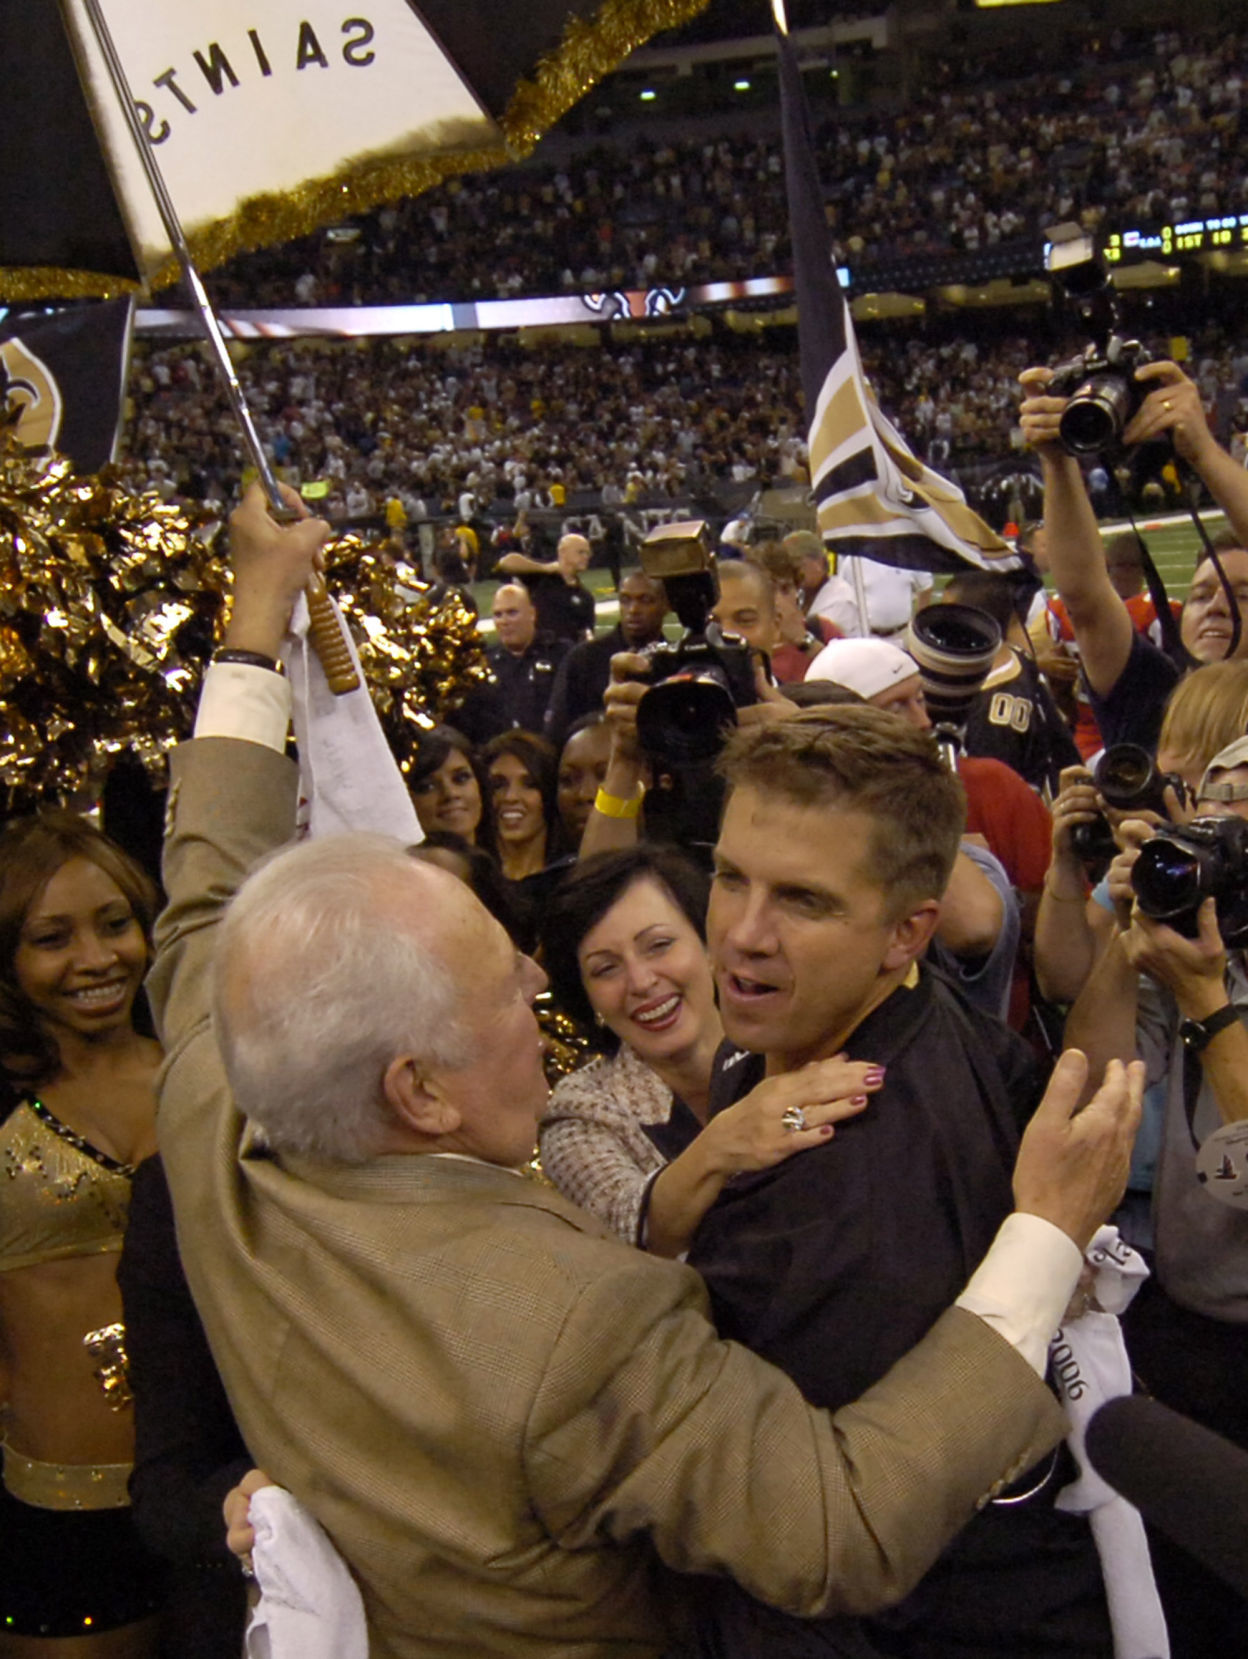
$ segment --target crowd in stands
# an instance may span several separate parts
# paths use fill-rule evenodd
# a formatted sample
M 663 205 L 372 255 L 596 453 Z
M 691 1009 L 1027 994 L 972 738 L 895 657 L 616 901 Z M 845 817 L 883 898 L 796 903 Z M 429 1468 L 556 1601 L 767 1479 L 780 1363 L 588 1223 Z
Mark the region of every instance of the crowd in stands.
M 1248 100 L 1248 34 L 1137 30 L 1068 41 L 1037 73 L 1032 51 L 991 64 L 939 61 L 903 107 L 850 110 L 818 130 L 819 159 L 838 256 L 852 266 L 912 255 L 972 250 L 1039 236 L 1043 226 L 1080 216 L 1088 225 L 1155 225 L 1242 207 L 1248 194 L 1248 153 L 1243 112 Z M 352 241 L 311 237 L 243 258 L 213 274 L 217 303 L 240 306 L 395 303 L 681 285 L 786 272 L 789 254 L 779 138 L 738 133 L 722 137 L 600 145 L 567 161 L 463 179 L 361 218 Z
M 596 507 L 678 499 L 729 484 L 780 485 L 804 476 L 806 446 L 794 332 L 776 331 L 766 340 L 719 335 L 699 341 L 667 340 L 597 350 L 554 345 L 530 352 L 497 342 L 450 353 L 386 341 L 256 347 L 240 368 L 263 438 L 291 483 L 325 479 L 331 487 L 324 506 L 332 518 L 367 519 L 396 497 L 415 518 L 460 512 L 465 491 L 473 497 L 469 511 L 561 506 L 589 491 Z M 863 333 L 863 363 L 884 408 L 920 454 L 944 470 L 1018 458 L 1017 376 L 1029 363 L 1053 360 L 1053 342 L 1014 335 L 984 342 L 883 328 Z M 228 501 L 243 462 L 236 429 L 198 345 L 143 350 L 137 355 L 124 453 L 131 480 L 200 499 Z M 1248 379 L 1248 348 L 1214 328 L 1193 340 L 1191 366 L 1204 401 L 1227 437 Z

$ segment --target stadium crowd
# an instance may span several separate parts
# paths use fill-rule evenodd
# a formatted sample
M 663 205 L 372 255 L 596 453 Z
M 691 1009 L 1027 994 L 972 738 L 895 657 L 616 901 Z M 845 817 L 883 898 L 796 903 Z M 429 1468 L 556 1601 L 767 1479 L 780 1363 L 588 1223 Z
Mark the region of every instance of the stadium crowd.
M 852 109 L 819 132 L 819 158 L 838 257 L 853 267 L 906 256 L 981 249 L 1026 238 L 1035 243 L 1043 226 L 1078 217 L 1088 225 L 1153 226 L 1241 208 L 1248 197 L 1248 142 L 1242 113 L 1248 99 L 1248 33 L 1139 30 L 1065 41 L 1053 67 L 1002 59 L 991 74 L 981 62 L 930 74 L 900 108 Z M 313 237 L 241 258 L 213 274 L 212 287 L 219 304 L 252 306 L 402 303 L 684 285 L 789 272 L 790 266 L 778 137 L 733 134 L 702 139 L 614 141 L 550 166 L 537 161 L 511 173 L 456 180 L 428 194 L 360 218 L 350 241 Z
M 497 517 L 534 507 L 619 507 L 713 494 L 720 483 L 774 487 L 804 477 L 806 458 L 798 367 L 792 330 L 773 330 L 768 337 L 660 340 L 596 349 L 547 345 L 531 351 L 492 341 L 452 353 L 404 342 L 315 342 L 254 348 L 239 371 L 263 435 L 289 482 L 327 482 L 325 509 L 333 520 L 375 518 L 394 497 L 414 519 L 478 512 Z M 1017 376 L 1028 363 L 1053 357 L 1053 344 L 1013 335 L 980 343 L 948 330 L 944 339 L 884 326 L 862 332 L 863 364 L 883 407 L 920 455 L 947 470 L 1023 461 L 1017 413 Z M 237 433 L 198 346 L 145 348 L 136 354 L 124 451 L 126 474 L 137 484 L 228 504 L 243 464 Z M 1248 347 L 1214 327 L 1191 339 L 1191 368 L 1216 427 L 1227 443 L 1248 410 Z M 788 350 L 772 342 L 788 333 Z

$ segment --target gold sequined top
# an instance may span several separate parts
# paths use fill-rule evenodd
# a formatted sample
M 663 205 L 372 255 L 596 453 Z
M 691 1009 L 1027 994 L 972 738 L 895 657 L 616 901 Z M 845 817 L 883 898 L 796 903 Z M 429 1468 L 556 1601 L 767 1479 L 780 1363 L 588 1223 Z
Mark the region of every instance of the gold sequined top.
M 62 1124 L 40 1101 L 23 1101 L 0 1126 L 0 1271 L 7 1271 L 66 1257 L 120 1251 L 127 1219 L 133 1168 L 108 1156 Z

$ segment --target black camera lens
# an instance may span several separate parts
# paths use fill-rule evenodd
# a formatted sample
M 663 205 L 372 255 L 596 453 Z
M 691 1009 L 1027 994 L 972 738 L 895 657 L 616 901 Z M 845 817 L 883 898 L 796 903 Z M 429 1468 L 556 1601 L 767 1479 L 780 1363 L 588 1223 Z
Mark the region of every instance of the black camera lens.
M 1132 871 L 1132 882 L 1144 913 L 1162 918 L 1190 910 L 1200 903 L 1202 883 L 1202 860 L 1199 852 L 1178 845 L 1160 835 L 1144 845 Z
M 1063 444 L 1069 452 L 1076 454 L 1096 454 L 1117 443 L 1130 415 L 1132 403 L 1131 389 L 1124 375 L 1115 373 L 1093 375 L 1074 393 L 1059 419 L 1059 433 Z
M 951 603 L 926 606 L 910 622 L 906 644 L 918 667 L 928 711 L 936 725 L 962 726 L 990 670 L 1002 638 L 1000 627 L 992 616 L 974 606 Z
M 673 767 L 692 765 L 715 758 L 723 744 L 723 732 L 736 724 L 735 703 L 722 674 L 711 668 L 696 676 L 676 676 L 646 690 L 637 708 L 638 735 L 644 750 Z
M 1111 746 L 1105 751 L 1093 775 L 1096 787 L 1107 804 L 1119 811 L 1142 807 L 1157 793 L 1160 782 L 1153 759 L 1147 750 L 1135 744 L 1124 743 Z

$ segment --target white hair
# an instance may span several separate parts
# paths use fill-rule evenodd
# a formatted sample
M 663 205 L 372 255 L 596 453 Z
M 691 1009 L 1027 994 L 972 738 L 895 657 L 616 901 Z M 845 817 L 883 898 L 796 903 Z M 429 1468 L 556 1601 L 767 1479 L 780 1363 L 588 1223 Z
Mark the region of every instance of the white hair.
M 387 902 L 398 884 L 426 883 L 433 909 L 441 887 L 456 878 L 412 859 L 399 842 L 378 835 L 350 834 L 285 849 L 252 873 L 236 895 L 225 917 L 215 963 L 214 1010 L 225 1067 L 238 1107 L 263 1127 L 273 1147 L 343 1163 L 361 1163 L 381 1151 L 394 1120 L 381 1088 L 386 1069 L 399 1053 L 439 1066 L 460 1066 L 470 1058 L 457 988 L 432 939 L 420 937 L 409 911 Z

